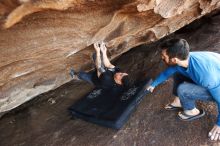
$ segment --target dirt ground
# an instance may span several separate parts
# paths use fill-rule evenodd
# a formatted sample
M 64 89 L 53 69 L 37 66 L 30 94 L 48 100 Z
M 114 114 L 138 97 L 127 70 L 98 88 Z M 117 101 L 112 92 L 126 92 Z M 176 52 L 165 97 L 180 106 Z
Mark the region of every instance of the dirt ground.
M 180 121 L 177 117 L 177 112 L 169 111 L 164 111 L 163 106 L 172 100 L 172 79 L 170 79 L 155 89 L 154 93 L 145 96 L 141 103 L 121 130 L 115 130 L 99 126 L 76 118 L 72 119 L 67 109 L 76 101 L 94 88 L 83 81 L 73 81 L 66 84 L 53 91 L 40 95 L 34 99 L 3 116 L 0 120 L 0 146 L 146 146 L 150 145 L 163 146 L 193 146 L 220 145 L 220 143 L 209 141 L 207 136 L 209 131 L 215 122 L 217 114 L 216 105 L 211 102 L 207 103 L 199 102 L 197 107 L 205 109 L 206 114 L 203 118 L 190 122 L 186 122 Z M 136 79 L 142 79 L 146 77 L 150 77 L 154 78 L 165 67 L 159 59 L 160 57 L 157 47 L 160 42 L 157 42 L 150 45 L 145 45 L 135 48 L 121 56 L 113 62 L 123 69 L 128 71 L 128 73 Z M 186 39 L 190 43 L 192 50 L 208 50 L 220 52 L 220 16 L 219 13 L 211 17 L 204 18 L 167 37 L 167 38 L 176 37 L 181 37 Z

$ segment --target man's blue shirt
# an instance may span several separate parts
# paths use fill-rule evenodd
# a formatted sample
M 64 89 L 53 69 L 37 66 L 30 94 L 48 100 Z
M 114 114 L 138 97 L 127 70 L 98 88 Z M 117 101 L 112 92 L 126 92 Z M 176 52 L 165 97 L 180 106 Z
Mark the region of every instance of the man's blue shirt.
M 159 75 L 151 85 L 151 86 L 155 87 L 166 80 L 175 73 L 177 72 L 193 80 L 196 84 L 201 86 L 207 89 L 211 94 L 216 102 L 217 102 L 219 111 L 220 113 L 220 54 L 212 52 L 202 51 L 198 52 L 190 52 L 189 59 L 189 63 L 187 68 L 182 67 L 177 65 L 175 66 L 171 66 L 169 67 Z M 217 124 L 220 126 L 220 115 L 219 113 Z

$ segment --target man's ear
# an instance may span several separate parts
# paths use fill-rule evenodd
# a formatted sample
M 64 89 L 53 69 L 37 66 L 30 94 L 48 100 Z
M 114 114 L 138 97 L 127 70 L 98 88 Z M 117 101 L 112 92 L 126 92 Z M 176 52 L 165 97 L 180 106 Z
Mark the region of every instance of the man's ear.
M 173 63 L 177 64 L 178 60 L 179 59 L 175 57 L 171 59 Z

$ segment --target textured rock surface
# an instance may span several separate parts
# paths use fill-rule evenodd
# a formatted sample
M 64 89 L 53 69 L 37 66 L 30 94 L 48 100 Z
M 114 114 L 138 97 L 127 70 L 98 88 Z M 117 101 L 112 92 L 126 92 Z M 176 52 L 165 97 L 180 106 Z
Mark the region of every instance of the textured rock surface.
M 110 1 L 94 0 L 2 0 L 0 3 L 0 23 L 2 26 L 0 33 L 0 112 L 5 112 L 29 100 L 39 94 L 54 89 L 71 80 L 68 74 L 68 70 L 72 67 L 78 70 L 83 69 L 91 69 L 90 55 L 93 49 L 91 44 L 101 39 L 107 42 L 111 59 L 127 51 L 131 48 L 140 44 L 147 43 L 157 40 L 175 31 L 196 19 L 220 7 L 220 0 L 169 0 L 165 1 L 159 0 L 114 0 Z
M 92 87 L 88 84 L 82 81 L 72 81 L 60 87 L 53 91 L 39 95 L 34 99 L 27 103 L 22 105 L 22 108 L 11 111 L 0 119 L 0 145 L 3 146 L 152 146 L 219 146 L 220 143 L 212 143 L 207 138 L 208 132 L 212 127 L 216 119 L 216 107 L 212 102 L 207 103 L 203 102 L 198 104 L 198 108 L 204 108 L 207 114 L 201 119 L 190 122 L 186 122 L 180 121 L 177 117 L 177 112 L 165 111 L 163 108 L 165 104 L 172 100 L 172 80 L 170 79 L 155 89 L 154 93 L 145 97 L 125 125 L 118 131 L 92 124 L 76 118 L 72 119 L 66 109 L 92 89 Z M 158 47 L 160 41 L 149 45 L 145 45 L 135 48 L 119 57 L 114 63 L 123 69 L 128 71 L 131 76 L 138 77 L 143 77 L 150 76 L 154 77 L 165 67 L 160 58 Z M 208 50 L 220 53 L 220 14 L 209 18 L 205 18 L 178 31 L 167 37 L 180 37 L 189 41 L 192 51 L 199 50 Z

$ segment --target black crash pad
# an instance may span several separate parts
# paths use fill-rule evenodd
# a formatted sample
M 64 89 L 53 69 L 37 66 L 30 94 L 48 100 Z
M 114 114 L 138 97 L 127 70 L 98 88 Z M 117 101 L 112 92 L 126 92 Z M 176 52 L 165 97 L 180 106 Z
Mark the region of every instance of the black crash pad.
M 74 116 L 72 117 L 77 117 L 90 122 L 107 127 L 113 128 L 116 129 L 120 129 L 128 119 L 133 110 L 135 109 L 140 102 L 143 97 L 149 92 L 145 91 L 145 87 L 149 85 L 153 81 L 150 79 L 147 80 L 133 86 L 127 90 L 121 93 L 117 93 L 110 91 L 106 91 L 102 89 L 96 88 L 81 99 L 72 105 L 69 109 L 70 113 Z

